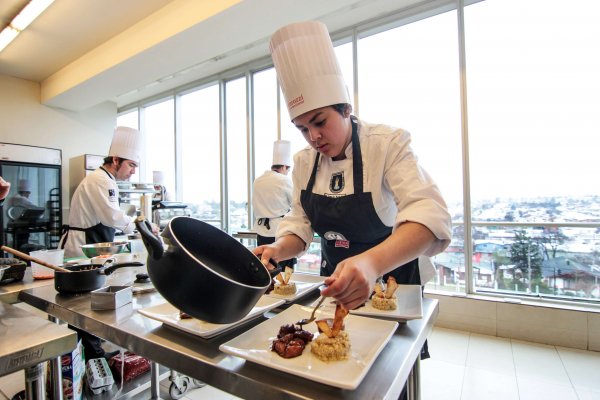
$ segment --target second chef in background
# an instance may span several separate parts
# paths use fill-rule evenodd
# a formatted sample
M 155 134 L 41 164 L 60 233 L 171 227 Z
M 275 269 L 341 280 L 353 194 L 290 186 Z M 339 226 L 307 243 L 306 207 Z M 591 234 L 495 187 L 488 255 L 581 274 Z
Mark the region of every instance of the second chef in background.
M 277 229 L 284 216 L 291 209 L 293 187 L 292 182 L 288 174 L 291 168 L 291 143 L 286 140 L 279 140 L 274 142 L 273 149 L 273 156 L 271 169 L 264 172 L 260 177 L 256 178 L 253 184 L 253 195 L 252 199 L 255 218 L 253 229 L 257 234 L 257 245 L 269 244 L 274 242 Z M 296 262 L 296 258 L 287 260 L 280 261 L 279 266 L 283 268 L 286 266 L 293 268 Z
M 142 136 L 138 130 L 126 127 L 117 127 L 114 132 L 108 156 L 104 160 L 103 165 L 84 178 L 77 188 L 71 201 L 69 216 L 69 224 L 63 226 L 63 233 L 60 243 L 60 247 L 65 249 L 65 258 L 84 256 L 80 245 L 113 241 L 117 229 L 126 234 L 132 233 L 135 227 L 134 221 L 135 217 L 127 215 L 119 206 L 119 189 L 116 181 L 127 181 L 135 172 L 140 163 Z

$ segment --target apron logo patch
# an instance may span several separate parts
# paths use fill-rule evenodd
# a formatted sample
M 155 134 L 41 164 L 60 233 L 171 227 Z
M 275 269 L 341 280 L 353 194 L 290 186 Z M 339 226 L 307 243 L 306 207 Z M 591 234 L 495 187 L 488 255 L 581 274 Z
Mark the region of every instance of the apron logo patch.
M 327 240 L 330 241 L 335 241 L 334 247 L 340 247 L 349 248 L 350 242 L 341 234 L 337 232 L 329 231 L 322 236 Z
M 332 174 L 330 182 L 330 189 L 332 193 L 337 193 L 341 192 L 344 188 L 345 184 L 344 173 L 344 171 Z
M 349 247 L 349 241 L 345 240 L 336 240 L 335 243 L 335 247 L 342 247 L 348 249 Z

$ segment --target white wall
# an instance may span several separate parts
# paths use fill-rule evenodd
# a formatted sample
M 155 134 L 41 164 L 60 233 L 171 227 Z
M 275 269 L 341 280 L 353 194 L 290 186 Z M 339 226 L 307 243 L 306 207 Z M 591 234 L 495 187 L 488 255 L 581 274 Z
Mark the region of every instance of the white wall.
M 45 106 L 40 104 L 40 87 L 38 83 L 11 77 L 0 74 L 0 142 L 30 145 L 62 149 L 62 169 L 63 221 L 66 221 L 71 194 L 69 188 L 69 163 L 70 159 L 86 153 L 105 155 L 108 151 L 116 119 L 117 110 L 116 103 L 107 102 L 80 112 L 69 111 Z

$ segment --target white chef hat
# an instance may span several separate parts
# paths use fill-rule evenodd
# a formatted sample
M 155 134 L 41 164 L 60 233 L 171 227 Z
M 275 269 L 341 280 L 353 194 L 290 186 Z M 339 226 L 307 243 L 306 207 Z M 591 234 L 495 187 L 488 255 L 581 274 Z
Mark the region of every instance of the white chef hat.
M 318 108 L 340 103 L 350 103 L 349 93 L 339 66 L 327 28 L 323 23 L 315 21 L 310 21 L 287 25 L 274 33 L 270 41 L 270 50 L 277 74 L 287 105 L 291 120 L 307 112 Z
M 19 179 L 17 185 L 17 192 L 31 192 L 32 190 L 32 186 L 29 180 L 27 179 Z
M 115 128 L 108 156 L 114 156 L 134 161 L 139 164 L 140 163 L 140 159 L 142 144 L 142 134 L 136 129 L 119 126 Z
M 273 149 L 273 160 L 272 165 L 278 165 L 291 166 L 291 142 L 286 140 L 278 140 L 274 142 Z

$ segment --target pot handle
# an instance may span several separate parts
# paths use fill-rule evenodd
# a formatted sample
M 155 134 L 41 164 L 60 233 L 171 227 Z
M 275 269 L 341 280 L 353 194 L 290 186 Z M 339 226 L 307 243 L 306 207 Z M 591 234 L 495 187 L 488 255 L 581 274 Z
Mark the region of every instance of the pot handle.
M 132 261 L 134 262 L 129 262 L 117 263 L 112 265 L 105 268 L 100 269 L 99 272 L 100 273 L 104 275 L 109 275 L 117 269 L 125 267 L 134 267 L 143 266 L 144 264 L 140 262 L 136 261 Z
M 136 217 L 135 223 L 138 231 L 141 235 L 142 240 L 150 256 L 156 260 L 159 260 L 162 256 L 164 251 L 163 246 L 161 240 L 157 236 L 152 233 L 152 225 L 142 216 Z

